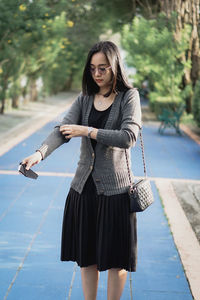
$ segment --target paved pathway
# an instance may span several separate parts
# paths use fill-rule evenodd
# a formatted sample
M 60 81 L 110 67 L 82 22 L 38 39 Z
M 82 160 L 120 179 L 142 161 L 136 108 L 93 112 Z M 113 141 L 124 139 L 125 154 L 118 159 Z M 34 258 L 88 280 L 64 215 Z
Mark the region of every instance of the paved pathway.
M 0 157 L 0 244 L 1 248 L 0 255 L 0 300 L 31 300 L 39 299 L 44 300 L 67 299 L 76 300 L 83 299 L 81 287 L 80 271 L 74 262 L 64 263 L 59 261 L 60 253 L 60 241 L 63 209 L 67 192 L 78 161 L 80 140 L 76 138 L 58 149 L 46 160 L 34 168 L 41 175 L 36 182 L 18 175 L 16 169 L 21 159 L 34 151 L 49 132 L 56 122 L 50 122 Z M 148 125 L 143 129 L 148 167 L 148 175 L 153 178 L 152 184 L 155 197 L 155 204 L 148 210 L 138 215 L 138 268 L 136 273 L 132 273 L 127 281 L 123 295 L 122 300 L 132 299 L 131 294 L 135 300 L 193 300 L 185 274 L 166 219 L 154 181 L 158 177 L 200 180 L 200 147 L 186 136 L 181 137 L 174 135 L 172 131 L 167 135 L 162 136 L 158 135 L 156 126 Z M 131 151 L 133 155 L 132 164 L 133 170 L 136 176 L 142 176 L 142 163 L 139 145 Z M 106 282 L 107 272 L 101 272 L 98 294 L 98 300 L 106 300 Z

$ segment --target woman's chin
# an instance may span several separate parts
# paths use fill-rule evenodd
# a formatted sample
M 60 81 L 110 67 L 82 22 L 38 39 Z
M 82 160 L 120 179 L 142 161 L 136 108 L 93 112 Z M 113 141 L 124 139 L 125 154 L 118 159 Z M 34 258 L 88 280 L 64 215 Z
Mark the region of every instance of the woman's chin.
M 110 87 L 110 84 L 103 82 L 99 83 L 97 83 L 98 87 L 102 89 L 110 89 L 111 85 Z
M 103 86 L 106 84 L 102 81 L 96 81 L 96 83 L 97 85 L 102 87 Z

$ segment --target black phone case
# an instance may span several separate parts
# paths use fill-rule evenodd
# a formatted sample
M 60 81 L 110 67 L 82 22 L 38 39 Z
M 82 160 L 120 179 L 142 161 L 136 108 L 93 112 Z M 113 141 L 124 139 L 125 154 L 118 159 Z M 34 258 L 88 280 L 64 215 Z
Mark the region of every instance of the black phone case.
M 26 164 L 21 164 L 20 162 L 20 165 L 19 172 L 23 174 L 24 176 L 32 179 L 36 179 L 38 178 L 38 174 L 31 170 L 32 169 L 26 170 Z

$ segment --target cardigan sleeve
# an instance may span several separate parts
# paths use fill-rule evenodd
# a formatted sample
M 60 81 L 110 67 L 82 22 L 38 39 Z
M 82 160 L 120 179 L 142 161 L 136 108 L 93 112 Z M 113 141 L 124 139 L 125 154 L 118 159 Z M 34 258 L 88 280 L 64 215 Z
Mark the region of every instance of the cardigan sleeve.
M 131 89 L 126 92 L 123 100 L 121 105 L 122 113 L 122 118 L 121 125 L 119 130 L 99 129 L 97 135 L 97 141 L 108 146 L 123 148 L 128 148 L 134 146 L 137 138 L 138 132 L 141 127 L 141 110 L 139 92 L 135 89 Z
M 48 156 L 56 149 L 63 144 L 69 142 L 70 139 L 66 139 L 60 131 L 60 126 L 66 124 L 79 124 L 80 122 L 81 116 L 82 98 L 82 94 L 81 92 L 75 101 L 74 101 L 69 110 L 64 117 L 61 123 L 55 126 L 54 129 L 49 135 L 42 143 L 41 147 L 36 150 L 40 152 L 42 156 L 42 159 L 44 159 Z

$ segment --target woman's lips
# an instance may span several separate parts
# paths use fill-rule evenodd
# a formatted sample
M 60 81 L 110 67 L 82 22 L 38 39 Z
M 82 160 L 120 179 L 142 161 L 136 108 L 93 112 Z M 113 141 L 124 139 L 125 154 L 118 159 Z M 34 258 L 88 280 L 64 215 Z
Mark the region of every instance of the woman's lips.
M 103 82 L 103 79 L 96 79 L 96 82 L 99 83 Z

